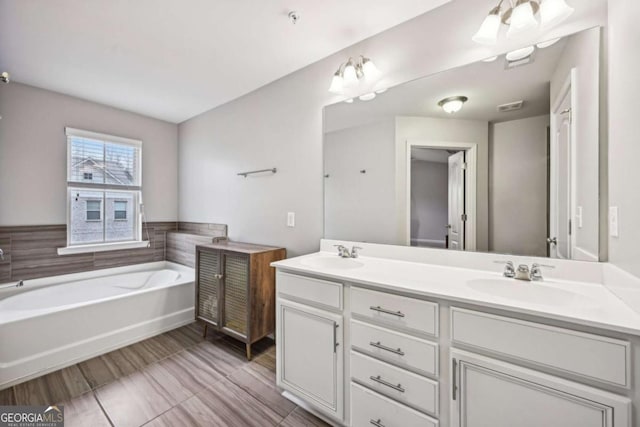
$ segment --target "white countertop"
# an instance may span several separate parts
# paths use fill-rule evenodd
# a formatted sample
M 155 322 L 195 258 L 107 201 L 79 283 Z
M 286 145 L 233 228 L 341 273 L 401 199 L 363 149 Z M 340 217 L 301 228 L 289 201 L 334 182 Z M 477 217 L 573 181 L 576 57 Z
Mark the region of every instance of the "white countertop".
M 316 275 L 343 281 L 367 285 L 371 287 L 435 299 L 472 304 L 563 321 L 640 336 L 640 313 L 633 310 L 602 284 L 554 279 L 542 282 L 527 282 L 503 278 L 500 272 L 501 267 L 497 266 L 495 272 L 382 258 L 361 256 L 355 260 L 344 259 L 361 263 L 357 268 L 347 268 L 319 267 L 313 264 L 316 258 L 339 258 L 335 252 L 320 252 L 272 263 L 272 266 L 282 270 Z

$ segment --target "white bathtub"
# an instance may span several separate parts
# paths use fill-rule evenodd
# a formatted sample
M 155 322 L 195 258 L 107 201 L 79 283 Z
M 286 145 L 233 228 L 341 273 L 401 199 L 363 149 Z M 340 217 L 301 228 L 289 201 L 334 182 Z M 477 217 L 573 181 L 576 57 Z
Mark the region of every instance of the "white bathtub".
M 0 389 L 76 363 L 192 322 L 194 318 L 194 269 L 176 264 L 163 261 L 24 281 L 24 286 L 18 287 L 13 283 L 0 285 Z

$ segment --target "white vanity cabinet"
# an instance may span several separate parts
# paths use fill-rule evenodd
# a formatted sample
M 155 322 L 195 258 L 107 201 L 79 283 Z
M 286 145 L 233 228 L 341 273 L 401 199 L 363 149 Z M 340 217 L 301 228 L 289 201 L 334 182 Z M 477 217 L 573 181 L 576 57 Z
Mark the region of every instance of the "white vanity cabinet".
M 492 426 L 490 427 L 597 427 L 630 426 L 630 407 L 628 399 L 594 388 L 493 359 L 458 350 L 452 350 L 451 357 L 453 378 L 451 386 L 451 427 Z
M 335 419 L 342 420 L 344 416 L 344 358 L 342 300 L 342 284 L 283 273 L 277 273 L 277 299 L 276 303 L 277 333 L 277 385 L 310 405 L 316 410 Z

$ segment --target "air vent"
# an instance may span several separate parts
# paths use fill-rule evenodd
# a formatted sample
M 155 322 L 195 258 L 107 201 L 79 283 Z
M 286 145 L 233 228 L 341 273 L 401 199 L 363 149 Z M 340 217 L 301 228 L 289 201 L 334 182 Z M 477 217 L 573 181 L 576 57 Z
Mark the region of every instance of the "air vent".
M 512 102 L 510 103 L 504 104 L 497 106 L 497 111 L 500 112 L 509 112 L 518 110 L 522 109 L 524 103 L 525 102 L 521 100 L 521 101 Z

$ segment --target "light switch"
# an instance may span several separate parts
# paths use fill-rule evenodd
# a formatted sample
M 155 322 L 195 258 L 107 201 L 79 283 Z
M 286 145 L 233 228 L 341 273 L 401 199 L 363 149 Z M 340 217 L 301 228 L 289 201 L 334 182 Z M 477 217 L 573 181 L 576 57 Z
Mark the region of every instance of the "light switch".
M 295 227 L 295 212 L 288 212 L 287 215 L 287 227 Z
M 609 210 L 609 232 L 611 237 L 619 237 L 619 226 L 618 207 L 610 207 Z
M 582 206 L 577 206 L 576 209 L 575 220 L 576 218 L 576 224 L 578 228 L 582 228 L 583 226 L 583 210 Z

